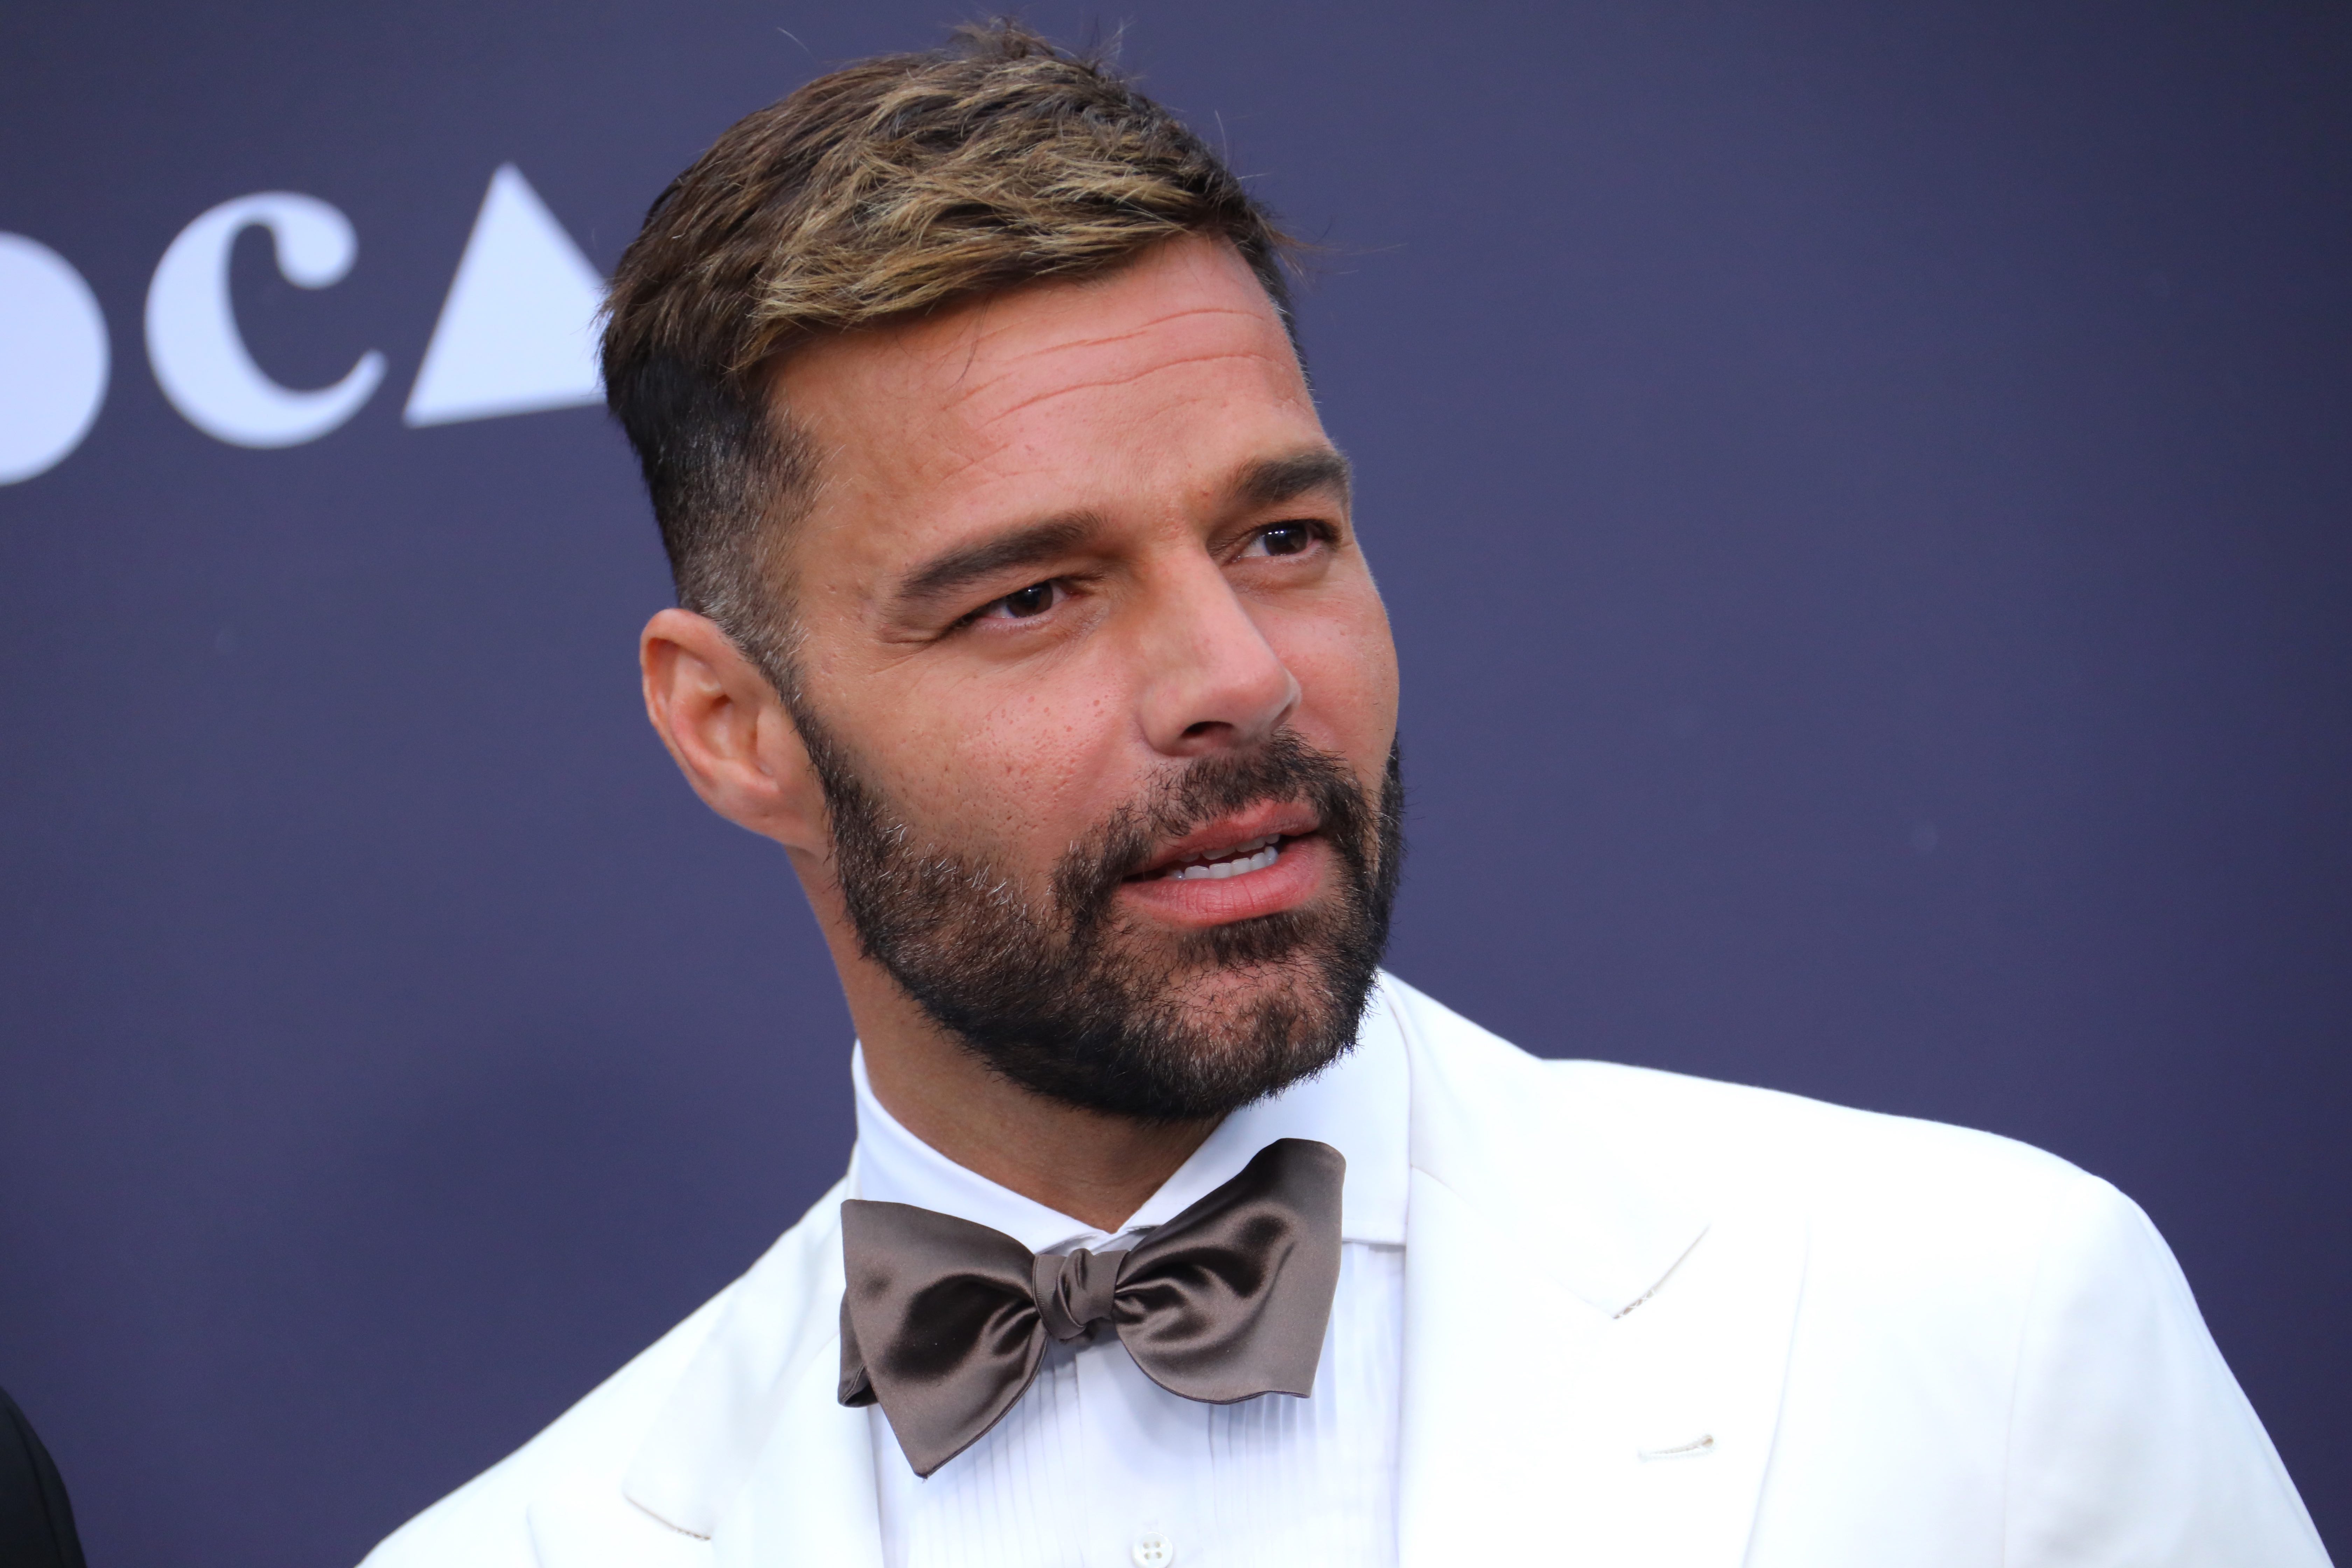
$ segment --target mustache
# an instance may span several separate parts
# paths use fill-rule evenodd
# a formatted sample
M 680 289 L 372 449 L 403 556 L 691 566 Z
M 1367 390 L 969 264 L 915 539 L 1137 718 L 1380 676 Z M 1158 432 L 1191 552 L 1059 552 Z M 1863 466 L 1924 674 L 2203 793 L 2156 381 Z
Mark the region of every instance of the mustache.
M 1305 804 L 1316 812 L 1319 831 L 1344 843 L 1358 842 L 1370 816 L 1363 787 L 1345 761 L 1306 742 L 1293 731 L 1283 730 L 1250 750 L 1198 757 L 1164 780 L 1141 801 L 1118 810 L 1083 844 L 1065 857 L 1055 876 L 1055 894 L 1066 911 L 1078 917 L 1105 908 L 1120 884 L 1146 869 L 1163 843 L 1188 836 L 1210 822 L 1259 805 Z

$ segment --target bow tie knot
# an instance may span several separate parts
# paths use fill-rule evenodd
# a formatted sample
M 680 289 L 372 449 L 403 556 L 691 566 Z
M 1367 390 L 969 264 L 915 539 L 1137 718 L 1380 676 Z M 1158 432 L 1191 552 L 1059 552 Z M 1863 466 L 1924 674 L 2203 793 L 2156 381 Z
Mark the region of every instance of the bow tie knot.
M 1120 1267 L 1129 1255 L 1115 1253 L 1101 1256 L 1081 1247 L 1066 1256 L 1038 1254 L 1033 1262 L 1033 1290 L 1045 1330 L 1057 1341 L 1066 1342 L 1092 1337 L 1095 1323 L 1115 1321 L 1115 1300 Z
M 1123 1253 L 1034 1254 L 1003 1232 L 912 1205 L 850 1199 L 840 1205 L 846 1283 L 842 1307 L 842 1405 L 880 1405 L 915 1471 L 927 1477 L 987 1432 L 1033 1382 L 1048 1342 L 1088 1340 L 1107 1323 L 1146 1374 L 1171 1393 L 1203 1403 L 1228 1404 L 1270 1393 L 1309 1394 L 1338 1278 L 1343 1157 L 1328 1144 L 1287 1138 L 1267 1145 L 1236 1175 Z

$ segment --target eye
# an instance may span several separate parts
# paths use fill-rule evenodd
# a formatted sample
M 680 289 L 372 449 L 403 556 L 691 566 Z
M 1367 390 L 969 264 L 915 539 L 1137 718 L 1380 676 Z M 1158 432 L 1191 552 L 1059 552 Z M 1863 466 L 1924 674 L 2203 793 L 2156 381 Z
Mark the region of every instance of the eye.
M 1064 592 L 1057 581 L 1049 580 L 1024 587 L 982 607 L 978 618 L 1027 619 L 1042 615 L 1058 602 Z
M 1242 555 L 1287 556 L 1300 553 L 1307 550 L 1321 537 L 1323 531 L 1319 525 L 1307 521 L 1293 521 L 1275 524 L 1257 531 L 1243 552 Z

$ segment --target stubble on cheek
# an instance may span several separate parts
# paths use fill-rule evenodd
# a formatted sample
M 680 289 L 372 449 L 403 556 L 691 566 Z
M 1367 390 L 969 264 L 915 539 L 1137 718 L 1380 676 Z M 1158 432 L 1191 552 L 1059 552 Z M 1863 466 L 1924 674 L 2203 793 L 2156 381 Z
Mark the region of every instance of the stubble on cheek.
M 914 823 L 853 770 L 815 724 L 803 728 L 833 811 L 839 881 L 862 946 L 922 1009 L 1004 1077 L 1049 1098 L 1151 1121 L 1220 1115 L 1325 1066 L 1349 1044 L 1386 936 L 1386 880 L 1374 869 L 1389 848 L 1352 768 L 1286 732 L 1252 752 L 1188 763 L 1066 851 L 1043 879 L 1012 872 L 996 834 L 972 825 L 945 832 Z M 1174 930 L 1121 907 L 1118 891 L 1161 845 L 1225 814 L 1269 800 L 1314 802 L 1340 872 L 1309 906 L 1222 926 Z

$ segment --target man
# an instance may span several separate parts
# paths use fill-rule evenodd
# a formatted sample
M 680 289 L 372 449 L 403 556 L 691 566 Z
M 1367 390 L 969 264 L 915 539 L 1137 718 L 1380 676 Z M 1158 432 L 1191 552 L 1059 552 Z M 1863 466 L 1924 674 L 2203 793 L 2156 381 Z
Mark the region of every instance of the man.
M 641 640 L 648 712 L 688 780 L 713 810 L 785 847 L 831 946 L 856 1026 L 857 1145 L 848 1176 L 745 1276 L 508 1460 L 409 1525 L 370 1559 L 375 1565 L 1640 1563 L 1654 1568 L 1881 1568 L 1881 1564 L 2320 1564 L 2325 1556 L 2290 1484 L 2146 1217 L 2105 1183 L 2004 1140 L 1630 1068 L 1538 1061 L 1378 971 L 1400 860 L 1394 650 L 1350 517 L 1348 467 L 1323 432 L 1291 341 L 1280 233 L 1199 141 L 1108 72 L 1000 26 L 947 53 L 856 64 L 738 123 L 659 199 L 614 280 L 604 352 L 609 398 L 640 455 L 679 590 Z

